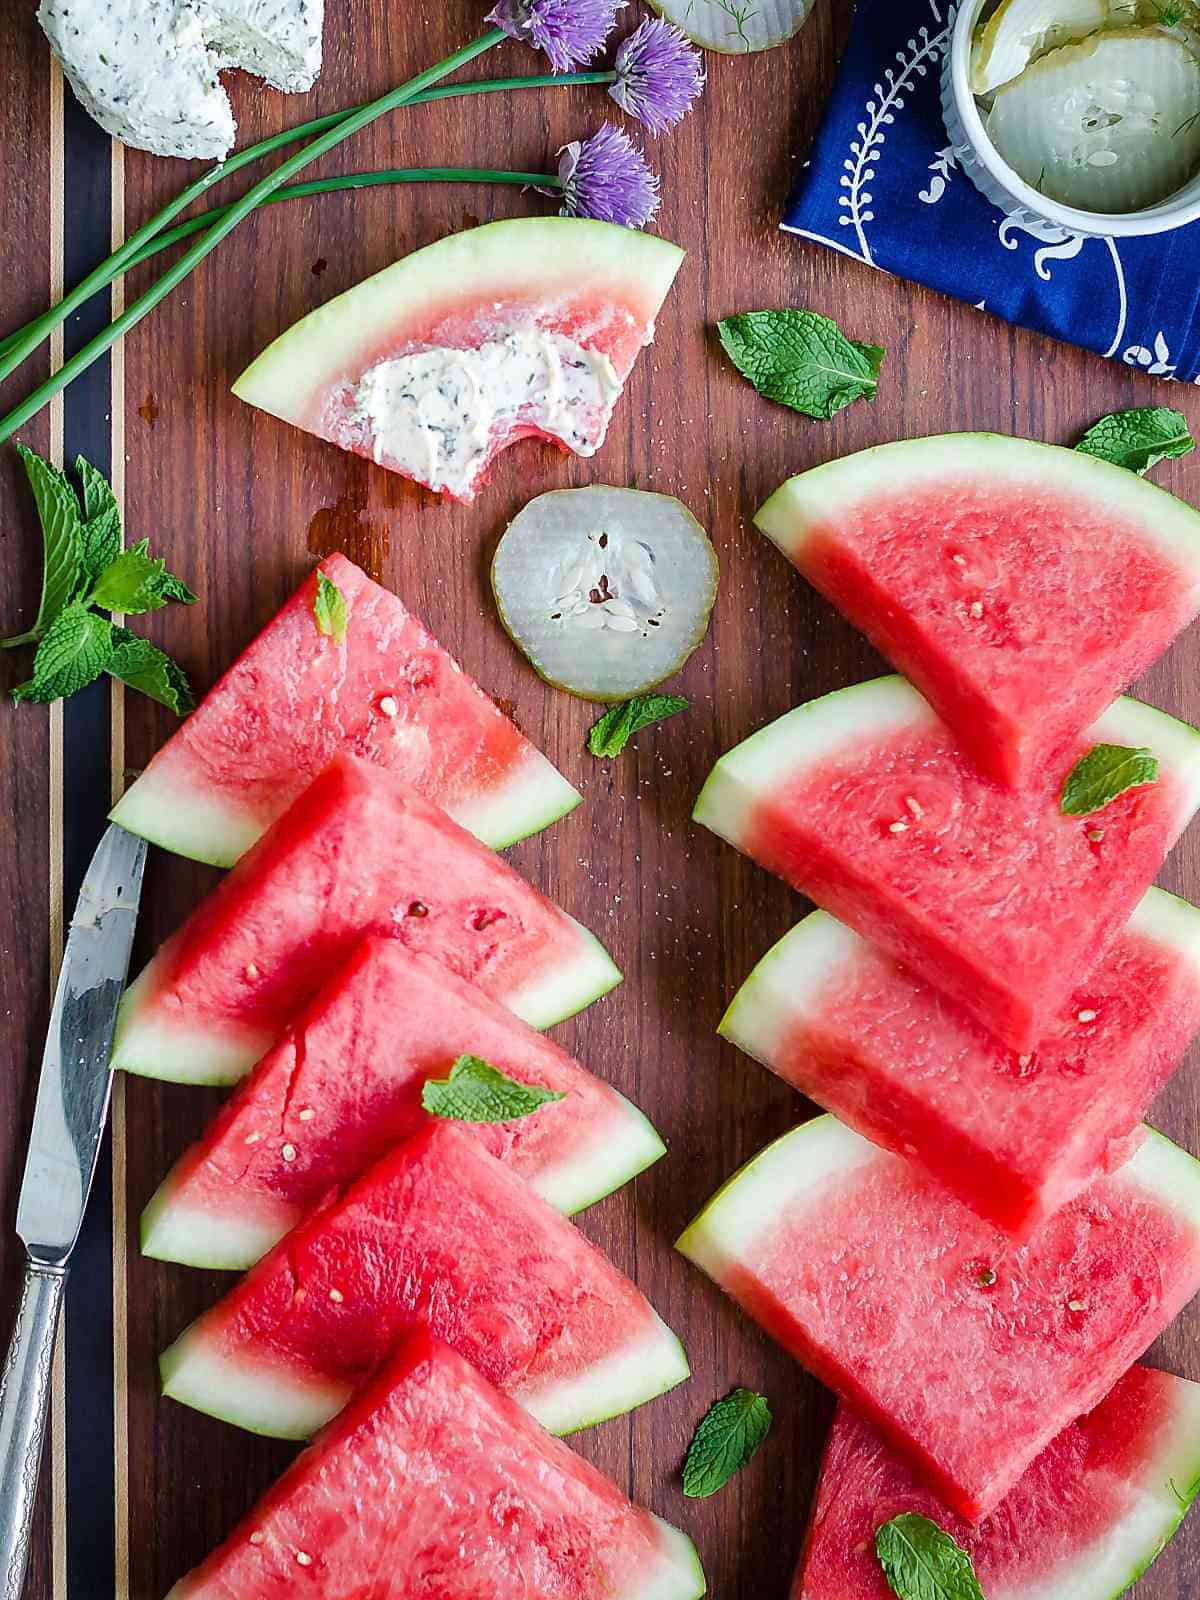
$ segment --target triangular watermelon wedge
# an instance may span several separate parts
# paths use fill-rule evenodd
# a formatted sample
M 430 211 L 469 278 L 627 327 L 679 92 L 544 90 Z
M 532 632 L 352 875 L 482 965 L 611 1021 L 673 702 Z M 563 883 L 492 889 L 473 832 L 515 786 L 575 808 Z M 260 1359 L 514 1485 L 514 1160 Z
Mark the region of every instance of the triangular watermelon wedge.
M 294 1230 L 217 1305 L 188 1328 L 161 1359 L 166 1395 L 258 1433 L 307 1438 L 345 1405 L 353 1389 L 382 1365 L 408 1330 L 423 1326 L 454 1347 L 554 1433 L 567 1433 L 620 1414 L 669 1390 L 689 1375 L 681 1345 L 637 1289 L 577 1229 L 459 1127 L 441 1120 L 410 1139 Z
M 705 1592 L 704 1576 L 690 1539 L 626 1500 L 614 1484 L 558 1440 L 550 1437 L 449 1348 L 418 1332 L 404 1342 L 390 1363 L 300 1457 L 213 1554 L 174 1586 L 167 1600 L 281 1600 L 299 1594 L 318 1600 L 517 1600 L 696 1600 Z
M 849 456 L 788 480 L 756 515 L 757 526 L 924 694 L 982 770 L 1009 786 L 1037 780 L 1048 761 L 1101 713 L 1200 611 L 1200 512 L 1134 474 L 1081 452 L 998 435 L 956 434 L 885 445 Z
M 262 1056 L 364 934 L 391 937 L 444 963 L 534 1026 L 546 1027 L 586 1006 L 620 981 L 620 974 L 595 938 L 518 876 L 508 865 L 387 769 L 341 754 L 300 795 L 143 970 L 122 1001 L 113 1054 L 114 1068 L 175 1081 L 225 1083 L 237 1081 Z
M 492 848 L 500 848 L 551 824 L 579 803 L 580 795 L 475 684 L 399 600 L 340 554 L 326 558 L 226 672 L 125 793 L 111 814 L 114 821 L 168 849 L 215 865 L 232 866 L 340 750 L 388 767 Z M 320 579 L 334 584 L 347 605 L 344 632 L 323 632 L 314 610 Z
M 142 1249 L 148 1255 L 205 1267 L 245 1270 L 305 1216 L 330 1187 L 347 1182 L 428 1121 L 420 1096 L 427 1078 L 445 1078 L 458 1056 L 476 1055 L 518 1082 L 540 1085 L 566 1097 L 516 1121 L 462 1125 L 557 1208 L 571 1214 L 619 1187 L 666 1152 L 647 1119 L 613 1088 L 594 1077 L 558 1047 L 446 967 L 392 939 L 365 939 L 231 1097 L 200 1142 L 184 1153 L 147 1207 L 142 1220 Z
M 874 1427 L 840 1405 L 826 1450 L 810 1529 L 790 1600 L 895 1600 L 873 1548 L 879 1526 L 900 1515 L 916 1515 L 934 1522 L 968 1552 L 985 1600 L 1115 1600 L 1149 1567 L 1176 1530 L 1200 1488 L 1200 1384 L 1137 1365 L 1129 1370 L 1095 1409 L 1062 1431 L 1021 1477 L 992 1515 L 975 1527 L 956 1516 L 925 1488 Z
M 1028 1055 L 1012 1051 L 927 984 L 827 913 L 815 912 L 798 924 L 759 963 L 730 1005 L 719 1032 L 869 1139 L 914 1161 L 982 1217 L 1018 1239 L 1027 1238 L 1043 1220 L 1099 1176 L 1127 1159 L 1145 1113 L 1200 1028 L 1200 910 L 1158 889 L 1150 889 L 1096 968 L 1077 985 L 1049 1035 Z
M 462 501 L 474 499 L 496 454 L 522 437 L 540 437 L 590 457 L 603 441 L 613 406 L 642 347 L 651 340 L 656 316 L 684 257 L 676 246 L 651 235 L 601 222 L 558 217 L 506 220 L 450 236 L 407 256 L 311 313 L 275 341 L 238 379 L 233 393 L 254 406 Z
M 1055 1213 L 1024 1246 L 1015 1245 L 902 1159 L 863 1140 L 831 1116 L 824 1115 L 776 1141 L 727 1182 L 679 1241 L 678 1248 L 712 1277 L 775 1339 L 886 1435 L 949 1506 L 971 1521 L 988 1516 L 1057 1433 L 1098 1402 L 1200 1288 L 1200 1163 L 1152 1130 L 1130 1161 Z
M 801 706 L 750 737 L 718 762 L 697 803 L 695 817 L 949 996 L 1015 1051 L 1029 1053 L 1052 1027 L 1068 996 L 1092 969 L 1156 876 L 1167 853 L 1200 804 L 1200 732 L 1131 698 L 1115 702 L 1058 761 L 1016 792 L 983 778 L 927 703 L 903 678 L 887 677 L 856 685 Z M 1097 743 L 1150 748 L 1159 761 L 1159 781 L 1125 791 L 1091 815 L 1063 815 L 1061 789 L 1073 763 Z

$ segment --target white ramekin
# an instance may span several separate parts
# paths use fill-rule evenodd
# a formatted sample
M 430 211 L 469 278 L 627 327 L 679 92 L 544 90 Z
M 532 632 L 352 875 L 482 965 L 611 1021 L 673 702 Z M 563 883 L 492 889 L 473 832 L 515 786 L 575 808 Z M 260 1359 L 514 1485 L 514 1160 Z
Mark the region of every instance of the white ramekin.
M 1180 228 L 1200 219 L 1200 172 L 1168 200 L 1141 211 L 1117 214 L 1095 213 L 1060 204 L 1036 191 L 1002 158 L 988 135 L 970 83 L 972 44 L 976 26 L 989 0 L 963 0 L 955 21 L 950 47 L 945 55 L 942 78 L 942 107 L 955 158 L 978 189 L 1005 214 L 1020 220 L 1028 231 L 1056 242 L 1064 232 L 1094 237 L 1125 237 L 1157 234 Z

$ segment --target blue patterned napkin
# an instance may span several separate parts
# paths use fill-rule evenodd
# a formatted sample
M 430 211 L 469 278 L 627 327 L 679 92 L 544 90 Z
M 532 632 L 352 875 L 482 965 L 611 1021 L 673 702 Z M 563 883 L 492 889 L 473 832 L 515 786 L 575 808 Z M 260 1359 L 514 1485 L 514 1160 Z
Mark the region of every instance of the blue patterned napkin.
M 942 118 L 939 78 L 956 8 L 946 0 L 859 0 L 855 23 L 824 125 L 784 216 L 784 228 L 866 263 L 950 294 L 1015 323 L 1091 349 L 1153 375 L 1200 383 L 1200 223 L 1159 236 L 1119 240 L 1089 239 L 1044 225 L 1004 217 L 958 168 Z

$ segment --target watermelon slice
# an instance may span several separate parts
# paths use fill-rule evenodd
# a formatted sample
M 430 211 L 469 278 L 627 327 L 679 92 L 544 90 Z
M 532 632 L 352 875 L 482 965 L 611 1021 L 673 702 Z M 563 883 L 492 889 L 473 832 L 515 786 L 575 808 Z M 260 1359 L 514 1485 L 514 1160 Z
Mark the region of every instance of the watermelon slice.
M 925 695 L 984 772 L 1009 785 L 1036 781 L 1048 760 L 1100 714 L 1200 611 L 1200 513 L 1129 471 L 1076 451 L 996 435 L 962 434 L 900 442 L 858 453 L 787 481 L 757 514 L 757 524 L 797 566 Z
M 339 554 L 322 562 L 153 759 L 111 812 L 119 824 L 177 853 L 220 866 L 232 866 L 340 750 L 388 767 L 491 847 L 500 848 L 549 825 L 579 804 L 581 797 L 542 754 L 529 743 L 393 594 Z M 346 601 L 347 623 L 343 637 L 322 633 L 313 614 L 319 574 L 334 583 Z
M 1112 1171 L 1127 1158 L 1145 1112 L 1200 1027 L 1200 910 L 1152 888 L 1089 977 L 1074 991 L 1053 1033 L 1031 1054 L 1018 1055 L 886 955 L 823 911 L 801 921 L 758 965 L 729 1008 L 719 1031 L 869 1139 L 917 1162 L 981 1216 L 1017 1238 L 1026 1238 L 1049 1215 L 1104 1171 Z
M 294 1230 L 215 1307 L 190 1326 L 161 1359 L 165 1394 L 258 1433 L 305 1439 L 343 1407 L 356 1386 L 382 1365 L 406 1330 L 423 1325 L 450 1344 L 552 1431 L 565 1434 L 627 1411 L 671 1389 L 689 1375 L 681 1345 L 632 1283 L 554 1209 L 462 1129 L 443 1120 L 415 1135 Z
M 238 379 L 233 393 L 253 405 L 459 500 L 472 501 L 497 453 L 523 437 L 541 437 L 588 457 L 603 443 L 609 417 L 684 257 L 676 246 L 658 238 L 602 222 L 565 218 L 528 218 L 495 223 L 448 237 L 395 263 L 308 315 L 274 342 Z
M 448 1347 L 420 1332 L 409 1335 L 385 1369 L 305 1451 L 217 1551 L 173 1588 L 167 1600 L 291 1600 L 298 1590 L 322 1600 L 517 1600 L 696 1600 L 706 1586 L 695 1550 L 685 1535 L 629 1502 L 607 1478 L 536 1424 Z
M 1130 1161 L 1053 1215 L 1028 1244 L 1017 1246 L 907 1164 L 825 1115 L 779 1139 L 728 1182 L 678 1245 L 791 1353 L 885 1433 L 955 1511 L 975 1521 L 991 1512 L 1055 1435 L 1101 1399 L 1200 1287 L 1200 1163 L 1153 1131 Z
M 303 1217 L 330 1187 L 351 1179 L 426 1123 L 421 1088 L 428 1077 L 445 1077 L 460 1054 L 479 1055 L 510 1077 L 561 1092 L 567 1097 L 513 1122 L 469 1125 L 469 1131 L 559 1210 L 575 1212 L 622 1185 L 666 1152 L 650 1123 L 626 1099 L 471 984 L 395 939 L 365 939 L 229 1100 L 203 1139 L 183 1155 L 142 1216 L 142 1249 L 150 1256 L 206 1267 L 246 1269 Z
M 1171 846 L 1200 803 L 1200 732 L 1128 698 L 1113 705 L 1065 755 L 1062 766 L 1043 770 L 1018 793 L 981 778 L 927 704 L 901 677 L 887 677 L 855 686 L 804 705 L 757 733 L 719 761 L 696 805 L 696 818 L 855 928 L 961 1005 L 1015 1050 L 1028 1053 L 1052 1027 L 1062 1007 L 1149 887 Z M 1062 783 L 1073 762 L 1097 742 L 1149 747 L 1160 760 L 1159 782 L 1123 792 L 1103 810 L 1087 816 L 1063 816 L 1059 805 Z
M 953 1515 L 923 1486 L 875 1429 L 844 1406 L 839 1407 L 826 1451 L 808 1543 L 796 1575 L 791 1600 L 895 1600 L 874 1552 L 876 1529 L 897 1515 L 916 1514 L 935 1522 L 969 1552 L 986 1600 L 1114 1600 L 1148 1567 L 1174 1533 L 1200 1487 L 1200 1384 L 1136 1365 L 1093 1411 L 1063 1430 L 1031 1465 L 992 1515 L 976 1528 Z
M 547 901 L 502 861 L 388 770 L 342 754 L 304 791 L 144 969 L 122 1000 L 112 1061 L 118 1069 L 176 1081 L 226 1083 L 236 1081 L 262 1056 L 363 934 L 385 935 L 436 958 L 536 1027 L 550 1026 L 612 989 L 621 976 L 592 934 Z

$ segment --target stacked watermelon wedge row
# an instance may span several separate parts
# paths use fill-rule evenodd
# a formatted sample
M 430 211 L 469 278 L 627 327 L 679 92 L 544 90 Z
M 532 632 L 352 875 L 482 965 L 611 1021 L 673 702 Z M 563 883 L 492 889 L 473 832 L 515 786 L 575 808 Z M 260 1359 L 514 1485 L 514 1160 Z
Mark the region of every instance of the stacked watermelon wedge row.
M 792 1600 L 882 1600 L 891 1593 L 873 1539 L 889 1517 L 914 1512 L 953 1532 L 974 1557 L 987 1600 L 1113 1600 L 1154 1557 L 1200 1487 L 1199 1388 L 1132 1365 L 1200 1287 L 1200 1163 L 1141 1122 L 1200 1026 L 1200 911 L 1150 885 L 1200 803 L 1200 732 L 1118 693 L 1200 611 L 1200 514 L 1131 474 L 1074 453 L 986 435 L 886 446 L 791 480 L 759 512 L 759 527 L 911 678 L 881 678 L 800 706 L 719 760 L 697 804 L 696 818 L 819 905 L 761 961 L 729 1008 L 720 1032 L 830 1111 L 766 1150 L 725 1185 L 678 1246 L 843 1399 Z M 1157 780 L 1102 793 L 1083 815 L 1062 804 L 1066 776 L 1098 745 L 1152 751 Z
M 621 979 L 594 936 L 532 888 L 473 833 L 520 835 L 562 811 L 574 793 L 394 599 L 342 558 L 332 558 L 302 587 L 127 794 L 117 819 L 234 867 L 129 987 L 119 1018 L 113 1066 L 174 1081 L 236 1085 L 212 1126 L 166 1178 L 143 1215 L 143 1250 L 164 1259 L 247 1272 L 222 1301 L 185 1330 L 161 1359 L 165 1394 L 257 1433 L 316 1442 L 212 1560 L 177 1586 L 178 1596 L 281 1595 L 299 1571 L 321 1600 L 360 1594 L 369 1574 L 407 1595 L 445 1577 L 477 1594 L 531 1594 L 695 1600 L 705 1585 L 689 1541 L 642 1511 L 552 1438 L 640 1406 L 689 1375 L 682 1347 L 637 1289 L 565 1219 L 659 1159 L 665 1147 L 640 1111 L 537 1032 L 593 1002 Z M 551 1097 L 529 1116 L 496 1122 L 451 1121 L 425 1110 L 425 1085 L 448 1078 L 463 1056 Z M 334 632 L 324 630 L 321 583 L 335 585 L 344 611 Z M 240 725 L 263 700 L 288 709 L 257 729 Z M 500 1524 L 477 1496 L 485 1483 Z M 396 1518 L 414 1530 L 402 1548 Z

